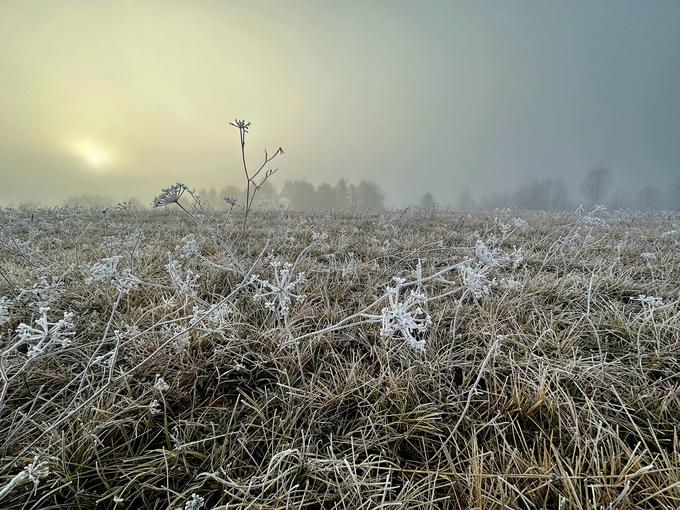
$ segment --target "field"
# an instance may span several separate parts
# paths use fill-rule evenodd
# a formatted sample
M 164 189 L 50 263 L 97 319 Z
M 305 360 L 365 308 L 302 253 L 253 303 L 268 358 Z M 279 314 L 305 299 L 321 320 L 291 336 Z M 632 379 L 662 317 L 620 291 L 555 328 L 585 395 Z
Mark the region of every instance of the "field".
M 438 508 L 680 509 L 680 216 L 579 210 L 568 213 L 530 213 L 514 211 L 299 215 L 282 211 L 254 211 L 248 229 L 242 232 L 239 216 L 222 225 L 220 217 L 170 206 L 152 210 L 0 209 L 0 507 L 4 509 L 121 508 L 179 509 Z

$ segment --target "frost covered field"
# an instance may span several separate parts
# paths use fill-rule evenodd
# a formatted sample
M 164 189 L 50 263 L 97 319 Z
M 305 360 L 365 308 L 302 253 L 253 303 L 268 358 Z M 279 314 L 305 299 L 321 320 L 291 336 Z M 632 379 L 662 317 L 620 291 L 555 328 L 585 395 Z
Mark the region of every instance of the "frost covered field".
M 305 216 L 257 210 L 245 234 L 238 220 L 166 208 L 138 212 L 123 208 L 106 212 L 71 209 L 0 209 L 0 508 L 99 508 L 210 509 L 227 508 L 562 508 L 679 508 L 680 499 L 680 216 L 637 215 L 599 210 L 557 214 L 532 214 L 515 212 Z

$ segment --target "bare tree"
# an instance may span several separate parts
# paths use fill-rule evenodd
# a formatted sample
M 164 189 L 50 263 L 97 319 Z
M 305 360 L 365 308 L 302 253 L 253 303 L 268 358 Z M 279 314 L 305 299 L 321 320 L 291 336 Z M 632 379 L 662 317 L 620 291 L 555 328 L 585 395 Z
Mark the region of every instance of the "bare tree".
M 252 208 L 257 191 L 261 189 L 264 184 L 279 169 L 265 169 L 266 166 L 279 155 L 285 154 L 283 150 L 280 146 L 271 157 L 265 148 L 264 161 L 254 173 L 250 174 L 247 165 L 245 153 L 245 138 L 252 123 L 237 119 L 233 122 L 228 123 L 239 130 L 242 160 L 246 181 L 245 206 L 245 212 L 243 225 L 243 229 L 246 230 L 249 212 Z M 264 173 L 259 180 L 257 179 L 264 169 Z
M 587 205 L 591 207 L 602 202 L 609 188 L 611 180 L 609 169 L 602 166 L 599 166 L 589 171 L 583 181 L 580 188 L 587 202 Z

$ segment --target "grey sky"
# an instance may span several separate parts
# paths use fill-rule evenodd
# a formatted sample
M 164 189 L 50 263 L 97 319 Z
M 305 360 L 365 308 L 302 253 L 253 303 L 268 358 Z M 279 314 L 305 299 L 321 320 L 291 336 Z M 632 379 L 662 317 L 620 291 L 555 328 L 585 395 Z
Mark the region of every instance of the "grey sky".
M 305 178 L 316 183 L 344 176 L 351 180 L 374 179 L 385 188 L 391 201 L 414 200 L 428 188 L 445 203 L 468 186 L 478 194 L 513 187 L 531 176 L 562 176 L 573 184 L 593 165 L 604 164 L 612 168 L 615 183 L 666 185 L 680 170 L 680 1 L 667 1 L 325 2 L 235 2 L 217 1 L 44 2 L 4 0 L 0 6 L 0 200 L 6 203 L 31 199 L 51 202 L 82 193 L 137 197 L 147 203 L 159 188 L 180 180 L 196 188 L 240 183 L 237 136 L 225 123 L 238 116 L 254 122 L 248 148 L 251 157 L 260 159 L 263 147 L 287 149 L 276 179 Z

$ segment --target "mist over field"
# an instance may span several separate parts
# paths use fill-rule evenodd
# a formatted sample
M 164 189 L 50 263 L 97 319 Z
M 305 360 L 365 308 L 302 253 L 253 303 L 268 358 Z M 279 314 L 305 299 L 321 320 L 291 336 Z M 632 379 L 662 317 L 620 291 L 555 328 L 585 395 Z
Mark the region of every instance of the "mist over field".
M 290 510 L 505 509 L 679 510 L 680 501 L 680 1 L 351 1 L 7 0 L 0 2 L 0 509 Z
M 25 201 L 55 203 L 80 195 L 103 196 L 115 202 L 134 197 L 146 205 L 160 188 L 178 180 L 200 190 L 240 184 L 239 145 L 226 123 L 236 117 L 253 121 L 250 155 L 260 158 L 263 148 L 285 147 L 286 156 L 281 175 L 271 182 L 280 190 L 286 179 L 322 182 L 373 180 L 384 190 L 388 207 L 415 203 L 429 190 L 440 205 L 455 205 L 466 188 L 477 201 L 494 202 L 493 193 L 512 193 L 533 178 L 562 180 L 572 207 L 584 201 L 578 186 L 587 172 L 600 164 L 612 170 L 611 201 L 637 207 L 642 189 L 651 186 L 660 192 L 657 209 L 673 206 L 669 191 L 680 170 L 680 102 L 676 93 L 680 88 L 680 4 L 674 1 L 474 2 L 267 2 L 165 2 L 152 0 L 143 2 L 64 2 L 4 1 L 0 7 L 0 200 L 5 204 Z

